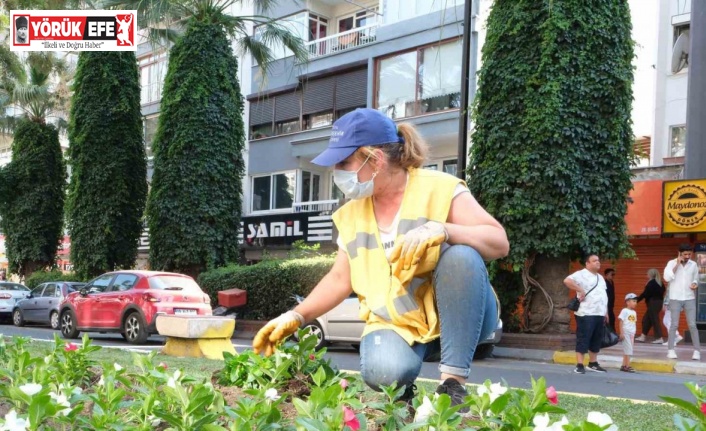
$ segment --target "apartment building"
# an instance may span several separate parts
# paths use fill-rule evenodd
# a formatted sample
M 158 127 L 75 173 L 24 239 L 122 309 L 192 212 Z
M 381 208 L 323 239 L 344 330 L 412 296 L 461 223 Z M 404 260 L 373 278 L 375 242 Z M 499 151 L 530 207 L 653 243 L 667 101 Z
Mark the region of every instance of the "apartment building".
M 293 242 L 300 240 L 332 248 L 335 237 L 331 215 L 343 197 L 332 181 L 332 170 L 311 164 L 311 160 L 327 146 L 333 121 L 360 106 L 377 109 L 399 122 L 409 122 L 415 125 L 431 146 L 431 157 L 426 167 L 456 174 L 460 100 L 463 15 L 464 2 L 460 0 L 308 0 L 299 2 L 282 2 L 270 15 L 304 39 L 310 61 L 299 65 L 287 50 L 277 47 L 278 58 L 266 76 L 256 64 L 252 68 L 251 94 L 246 97 L 249 102 L 249 139 L 247 187 L 244 201 L 243 242 L 246 258 L 257 260 L 265 248 L 271 253 L 290 248 Z

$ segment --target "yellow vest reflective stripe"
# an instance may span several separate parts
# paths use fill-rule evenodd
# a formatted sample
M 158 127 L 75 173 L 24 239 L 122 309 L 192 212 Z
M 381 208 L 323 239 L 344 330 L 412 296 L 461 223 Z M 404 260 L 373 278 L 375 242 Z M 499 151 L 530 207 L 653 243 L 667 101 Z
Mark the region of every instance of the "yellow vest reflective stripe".
M 333 214 L 333 218 L 347 252 L 351 271 L 351 284 L 361 303 L 360 318 L 367 322 L 363 335 L 379 329 L 391 329 L 398 333 L 409 343 L 431 341 L 439 336 L 439 326 L 431 280 L 432 273 L 439 259 L 440 247 L 430 248 L 417 266 L 414 277 L 403 281 L 402 285 L 393 283 L 390 266 L 385 255 L 374 214 L 371 198 L 350 201 Z M 447 174 L 431 170 L 411 169 L 401 208 L 397 234 L 397 238 L 431 220 L 444 223 L 447 219 L 455 188 L 464 181 Z

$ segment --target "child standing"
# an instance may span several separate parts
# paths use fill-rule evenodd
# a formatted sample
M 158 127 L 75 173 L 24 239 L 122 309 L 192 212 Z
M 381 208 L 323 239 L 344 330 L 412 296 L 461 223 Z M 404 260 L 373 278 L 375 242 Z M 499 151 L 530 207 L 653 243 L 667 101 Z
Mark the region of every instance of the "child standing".
M 637 315 L 635 310 L 638 296 L 633 293 L 628 293 L 625 297 L 626 308 L 623 309 L 618 317 L 620 321 L 620 339 L 622 342 L 624 352 L 623 361 L 620 371 L 634 373 L 635 371 L 630 365 L 631 356 L 633 355 L 633 349 L 636 327 Z

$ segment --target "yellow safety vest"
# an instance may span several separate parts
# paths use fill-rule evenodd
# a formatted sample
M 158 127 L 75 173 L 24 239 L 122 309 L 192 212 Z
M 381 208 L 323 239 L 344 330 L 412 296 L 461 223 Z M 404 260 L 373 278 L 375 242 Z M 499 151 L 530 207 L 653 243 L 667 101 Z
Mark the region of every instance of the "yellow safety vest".
M 439 337 L 440 330 L 432 283 L 432 272 L 436 267 L 440 254 L 440 246 L 430 248 L 417 266 L 413 278 L 401 286 L 393 281 L 391 275 L 392 269 L 385 255 L 373 209 L 372 197 L 348 202 L 333 214 L 333 218 L 348 255 L 353 290 L 358 296 L 361 304 L 359 317 L 367 323 L 362 336 L 381 329 L 392 329 L 411 345 L 415 342 L 426 343 Z M 408 182 L 402 201 L 398 226 L 397 238 L 429 221 L 446 222 L 455 190 L 458 184 L 466 185 L 462 180 L 445 173 L 422 169 L 410 169 Z

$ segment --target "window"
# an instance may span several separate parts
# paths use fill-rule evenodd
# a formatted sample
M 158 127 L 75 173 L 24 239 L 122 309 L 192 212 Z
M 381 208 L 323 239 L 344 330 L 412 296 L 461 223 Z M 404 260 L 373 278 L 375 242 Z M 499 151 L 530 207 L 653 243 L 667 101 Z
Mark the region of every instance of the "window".
M 52 283 L 47 285 L 42 295 L 44 297 L 54 297 L 56 293 L 56 285 Z
M 378 66 L 376 107 L 392 118 L 402 118 L 426 113 L 460 108 L 461 64 L 461 43 L 459 39 L 449 43 L 426 47 L 379 60 Z
M 271 122 L 270 124 L 266 124 L 256 125 L 251 127 L 251 139 L 260 139 L 272 136 L 274 135 L 273 130 Z
M 458 167 L 457 159 L 453 159 L 451 160 L 447 160 L 443 161 L 443 172 L 450 174 L 454 176 L 457 176 L 457 165 Z
M 338 21 L 338 29 L 339 33 L 373 24 L 377 22 L 377 14 L 378 6 L 372 6 L 364 10 L 358 11 L 353 14 L 341 17 Z
M 320 175 L 318 174 L 306 171 L 302 171 L 302 191 L 301 202 L 313 202 L 319 200 L 320 180 Z
M 424 164 L 423 169 L 425 169 L 431 170 L 438 171 L 438 164 L 431 164 L 427 165 L 425 165 Z
M 289 120 L 281 121 L 275 123 L 275 131 L 277 135 L 297 132 L 301 130 L 300 124 L 298 119 Z
M 157 130 L 158 120 L 158 116 L 154 116 L 150 117 L 146 117 L 143 122 L 144 134 L 145 149 L 147 158 L 149 159 L 153 157 L 153 150 L 152 152 L 154 138 Z
M 105 291 L 108 286 L 109 286 L 111 281 L 113 277 L 113 274 L 106 274 L 95 279 L 86 286 L 89 293 L 97 293 Z
M 327 35 L 328 19 L 312 13 L 309 13 L 309 35 L 308 41 L 310 41 L 326 37 Z
M 670 146 L 669 151 L 670 157 L 682 157 L 685 155 L 686 133 L 686 125 L 681 125 L 679 126 L 674 126 L 670 127 Z
M 166 75 L 168 66 L 166 54 L 148 57 L 139 61 L 141 78 L 141 104 L 146 104 L 155 103 L 160 101 L 164 79 Z
M 333 177 L 332 175 L 331 186 L 331 199 L 334 200 L 340 200 L 345 198 L 344 194 L 333 181 Z
M 253 177 L 252 190 L 253 189 L 251 207 L 253 212 L 281 209 L 290 209 L 294 203 L 296 177 L 295 172 L 290 172 L 257 177 Z
M 132 274 L 118 274 L 116 277 L 112 287 L 112 291 L 120 291 L 120 292 L 128 290 L 133 287 L 137 280 L 137 276 Z
M 676 43 L 677 40 L 680 35 L 684 33 L 689 33 L 690 29 L 690 23 L 683 23 L 685 24 L 675 25 L 673 29 L 673 40 L 672 44 Z
M 40 285 L 31 290 L 30 295 L 31 293 L 32 297 L 41 297 L 42 293 L 46 286 L 47 285 L 44 284 Z M 10 289 L 5 289 L 3 285 L 3 290 L 12 290 Z
M 310 114 L 305 116 L 304 123 L 305 121 L 304 128 L 307 129 L 312 129 L 329 126 L 333 124 L 333 112 L 324 112 L 326 113 Z

